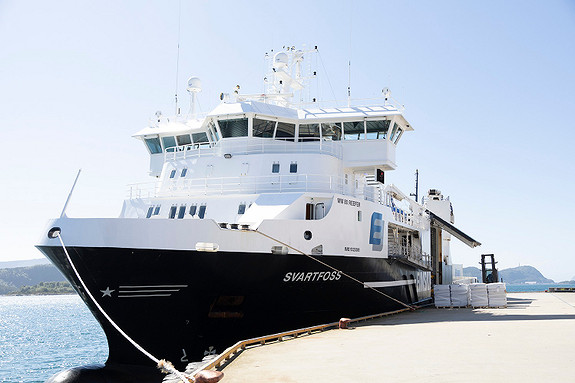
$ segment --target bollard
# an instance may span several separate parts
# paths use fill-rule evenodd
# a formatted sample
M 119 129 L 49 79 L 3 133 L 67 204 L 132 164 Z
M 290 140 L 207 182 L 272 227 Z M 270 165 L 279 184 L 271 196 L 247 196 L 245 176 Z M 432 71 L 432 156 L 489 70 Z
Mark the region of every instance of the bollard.
M 339 321 L 339 329 L 348 329 L 349 322 L 352 320 L 349 318 L 341 318 Z
M 194 379 L 195 383 L 216 383 L 220 381 L 223 377 L 224 376 L 223 372 L 217 371 L 207 370 L 203 370 L 194 375 Z

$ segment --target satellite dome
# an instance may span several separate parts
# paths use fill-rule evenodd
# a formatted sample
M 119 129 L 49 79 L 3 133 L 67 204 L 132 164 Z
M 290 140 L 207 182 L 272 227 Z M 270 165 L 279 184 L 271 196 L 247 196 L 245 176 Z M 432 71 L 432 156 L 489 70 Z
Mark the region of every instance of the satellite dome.
M 288 57 L 287 53 L 283 52 L 279 52 L 275 54 L 273 61 L 273 67 L 276 68 L 282 68 L 287 67 L 288 63 Z
M 197 77 L 190 77 L 188 80 L 188 84 L 187 91 L 190 92 L 200 92 L 202 87 L 201 80 Z

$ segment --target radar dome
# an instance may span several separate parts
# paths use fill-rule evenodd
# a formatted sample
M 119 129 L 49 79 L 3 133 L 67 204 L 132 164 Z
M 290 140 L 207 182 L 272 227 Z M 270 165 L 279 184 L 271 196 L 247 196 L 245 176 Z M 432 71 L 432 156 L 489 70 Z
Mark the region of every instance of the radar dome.
M 197 77 L 190 77 L 188 80 L 188 84 L 187 91 L 190 92 L 200 92 L 202 87 L 201 80 Z
M 276 68 L 282 68 L 287 67 L 288 63 L 288 57 L 287 53 L 283 52 L 279 52 L 275 54 L 273 62 L 273 67 Z

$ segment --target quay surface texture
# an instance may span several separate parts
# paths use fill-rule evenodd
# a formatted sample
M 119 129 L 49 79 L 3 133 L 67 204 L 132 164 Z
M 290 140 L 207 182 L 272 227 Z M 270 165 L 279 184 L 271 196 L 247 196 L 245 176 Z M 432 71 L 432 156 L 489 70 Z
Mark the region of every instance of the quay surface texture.
M 493 309 L 443 309 L 427 308 L 355 324 L 351 330 L 332 330 L 291 340 L 250 348 L 240 354 L 223 369 L 225 383 L 246 382 L 418 382 L 426 381 L 441 382 L 575 382 L 575 293 L 509 293 L 507 308 Z

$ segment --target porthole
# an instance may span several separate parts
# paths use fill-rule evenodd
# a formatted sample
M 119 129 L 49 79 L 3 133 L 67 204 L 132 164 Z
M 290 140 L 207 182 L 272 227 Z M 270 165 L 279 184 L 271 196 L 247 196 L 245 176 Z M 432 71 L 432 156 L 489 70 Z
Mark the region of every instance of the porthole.
M 304 238 L 307 240 L 311 240 L 312 236 L 312 235 L 311 231 L 305 231 L 304 234 Z

